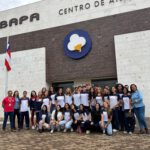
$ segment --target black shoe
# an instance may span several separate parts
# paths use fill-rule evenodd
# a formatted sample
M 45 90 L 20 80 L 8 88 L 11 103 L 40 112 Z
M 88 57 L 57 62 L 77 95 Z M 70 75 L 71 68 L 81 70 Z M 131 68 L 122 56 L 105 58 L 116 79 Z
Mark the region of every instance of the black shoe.
M 149 132 L 148 128 L 145 128 L 146 134 L 149 134 Z
M 38 133 L 42 133 L 42 129 L 37 130 L 40 132 Z

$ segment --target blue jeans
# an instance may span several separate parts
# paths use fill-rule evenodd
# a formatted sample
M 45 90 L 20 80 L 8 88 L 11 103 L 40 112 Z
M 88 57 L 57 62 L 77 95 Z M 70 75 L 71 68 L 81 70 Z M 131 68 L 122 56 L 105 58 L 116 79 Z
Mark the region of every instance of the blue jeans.
M 149 128 L 147 126 L 147 124 L 145 120 L 145 106 L 142 107 L 134 108 L 134 110 L 136 117 L 137 117 L 140 128 L 141 129 Z
M 25 117 L 26 128 L 29 128 L 29 112 L 27 111 L 25 112 L 20 112 L 20 127 L 22 130 L 23 127 L 24 119 Z
M 64 125 L 65 129 L 71 129 L 73 121 L 72 118 L 71 120 L 67 122 L 66 120 L 63 120 L 59 122 L 59 124 L 62 128 Z
M 10 122 L 10 126 L 12 130 L 14 126 L 13 119 L 14 112 L 4 112 L 4 118 L 3 125 L 3 129 L 5 129 L 7 124 L 8 117 L 9 115 Z

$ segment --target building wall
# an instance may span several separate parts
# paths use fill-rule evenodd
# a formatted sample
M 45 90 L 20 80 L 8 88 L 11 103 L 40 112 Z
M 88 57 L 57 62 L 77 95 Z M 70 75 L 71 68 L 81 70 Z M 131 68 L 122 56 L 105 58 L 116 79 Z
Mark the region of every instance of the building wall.
M 17 90 L 20 92 L 20 96 L 22 96 L 22 92 L 25 90 L 29 91 L 28 92 L 28 96 L 30 96 L 30 92 L 33 90 L 39 91 L 43 87 L 47 86 L 46 81 L 45 70 L 45 48 L 39 48 L 35 49 L 32 49 L 24 51 L 17 52 L 13 52 L 12 55 L 12 62 L 11 60 L 12 66 L 12 71 L 8 73 L 8 90 L 13 90 L 13 91 Z M 5 74 L 5 67 L 1 65 L 0 66 L 0 104 L 5 95 L 5 83 L 6 79 Z M 5 54 L 1 55 L 0 56 L 0 64 L 4 64 L 4 62 Z M 2 112 L 1 103 L 0 105 L 0 116 L 1 118 L 3 114 Z
M 146 106 L 146 116 L 149 117 L 150 117 L 150 99 L 149 101 L 150 95 L 150 48 L 150 30 L 148 30 L 146 31 L 138 32 L 120 35 L 115 36 L 115 42 L 117 66 L 117 73 L 118 81 L 124 84 L 130 84 L 134 83 L 137 85 L 138 89 L 142 91 L 144 96 L 144 102 Z

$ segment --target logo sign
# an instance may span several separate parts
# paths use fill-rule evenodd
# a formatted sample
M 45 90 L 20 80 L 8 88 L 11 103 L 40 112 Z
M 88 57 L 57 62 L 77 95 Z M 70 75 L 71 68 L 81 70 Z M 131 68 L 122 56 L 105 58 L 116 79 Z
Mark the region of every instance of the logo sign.
M 92 47 L 92 43 L 91 39 L 89 35 L 86 31 L 80 30 L 73 30 L 75 31 L 71 31 L 65 38 L 64 41 L 64 45 L 65 55 L 66 55 L 74 59 L 79 59 L 85 57 L 90 51 Z

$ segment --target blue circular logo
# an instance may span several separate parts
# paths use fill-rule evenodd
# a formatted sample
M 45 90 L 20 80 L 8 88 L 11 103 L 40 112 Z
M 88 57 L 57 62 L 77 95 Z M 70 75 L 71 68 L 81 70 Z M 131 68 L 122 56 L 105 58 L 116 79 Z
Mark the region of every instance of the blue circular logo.
M 92 41 L 89 35 L 86 31 L 81 30 L 77 29 L 79 30 L 74 30 L 69 33 L 65 38 L 64 41 L 64 45 L 65 55 L 66 55 L 74 59 L 79 59 L 85 57 L 90 51 L 92 47 Z

